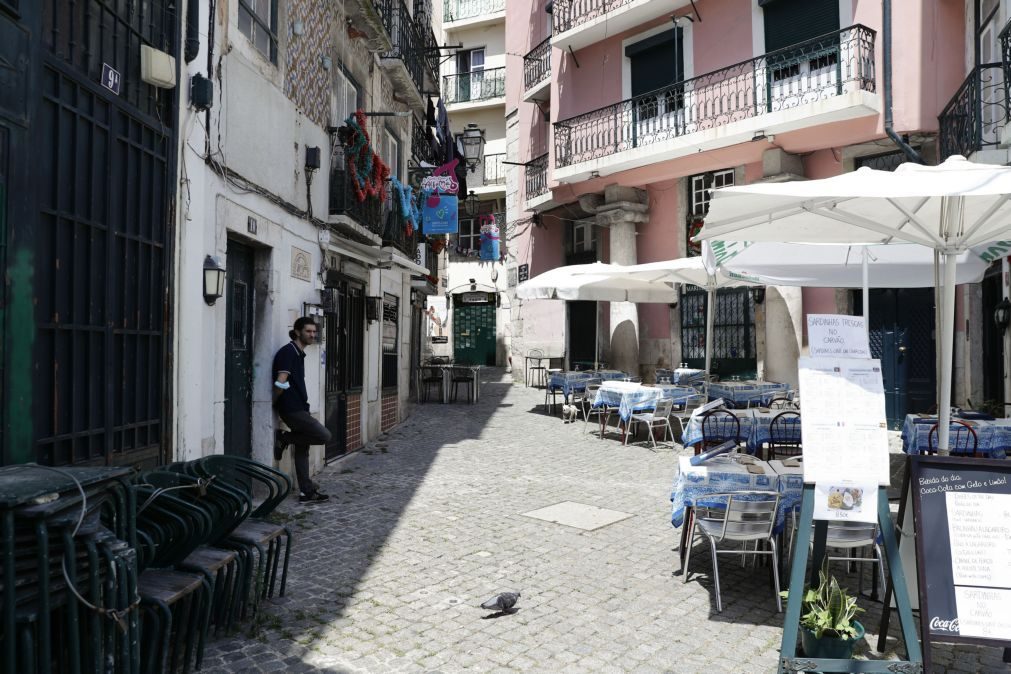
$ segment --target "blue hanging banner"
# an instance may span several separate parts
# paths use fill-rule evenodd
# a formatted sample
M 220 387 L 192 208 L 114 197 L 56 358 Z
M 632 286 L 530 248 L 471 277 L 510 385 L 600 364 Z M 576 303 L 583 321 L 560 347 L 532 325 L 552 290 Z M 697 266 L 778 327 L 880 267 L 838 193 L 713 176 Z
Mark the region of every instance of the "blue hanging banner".
M 423 231 L 425 235 L 454 234 L 459 232 L 458 217 L 458 199 L 456 195 L 432 194 L 425 198 L 422 210 Z
M 480 230 L 480 260 L 498 262 L 500 258 L 500 243 L 499 228 L 493 215 L 484 215 L 479 216 Z

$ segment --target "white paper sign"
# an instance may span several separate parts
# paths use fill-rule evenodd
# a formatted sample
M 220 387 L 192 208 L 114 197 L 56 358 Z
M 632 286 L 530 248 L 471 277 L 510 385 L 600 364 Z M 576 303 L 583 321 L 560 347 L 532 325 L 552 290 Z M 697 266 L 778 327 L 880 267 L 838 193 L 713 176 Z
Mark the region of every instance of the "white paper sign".
M 944 494 L 947 513 L 953 579 L 955 585 L 966 585 L 996 588 L 1011 588 L 1011 523 L 1007 519 L 1011 511 L 1011 495 L 949 491 Z
M 1011 590 L 955 586 L 955 593 L 959 635 L 965 637 L 977 637 L 991 639 L 1011 640 L 1011 612 L 1007 609 L 1011 601 Z
M 877 522 L 877 506 L 878 484 L 872 483 L 837 480 L 828 482 L 819 482 L 815 484 L 814 519 L 873 523 Z
M 810 357 L 871 358 L 864 316 L 820 314 L 809 314 L 807 318 L 808 322 L 808 338 Z
M 888 485 L 890 481 L 887 429 L 884 394 L 880 364 L 877 359 L 827 358 L 800 358 L 799 385 L 803 395 L 802 432 L 804 479 L 806 483 L 839 483 L 842 479 L 859 483 L 874 482 L 880 485 Z

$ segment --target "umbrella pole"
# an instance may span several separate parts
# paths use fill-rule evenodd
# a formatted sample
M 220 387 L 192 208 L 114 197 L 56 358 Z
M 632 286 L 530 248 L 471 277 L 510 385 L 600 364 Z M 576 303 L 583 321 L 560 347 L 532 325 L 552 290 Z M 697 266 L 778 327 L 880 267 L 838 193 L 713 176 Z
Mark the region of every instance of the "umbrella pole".
M 862 253 L 862 293 L 863 315 L 865 322 L 865 332 L 869 335 L 869 278 L 868 259 L 869 255 L 867 247 L 864 245 Z
M 955 254 L 945 253 L 944 257 L 943 272 L 944 280 L 941 297 L 942 305 L 941 355 L 940 390 L 938 416 L 938 455 L 949 455 L 949 441 L 951 406 L 951 394 L 953 339 L 955 304 Z
M 934 249 L 934 304 L 935 310 L 934 314 L 935 370 L 935 401 L 938 405 L 939 410 L 940 400 L 941 346 L 940 342 L 941 328 L 941 314 L 943 290 L 942 285 L 940 267 L 940 252 Z
M 711 278 L 707 288 L 706 336 L 705 337 L 705 393 L 708 399 L 708 392 L 711 375 L 712 347 L 713 328 L 714 322 L 715 288 L 714 279 Z
M 599 301 L 595 301 L 595 342 L 594 365 L 594 370 L 599 369 L 599 332 L 600 328 L 599 321 L 600 314 L 599 309 Z

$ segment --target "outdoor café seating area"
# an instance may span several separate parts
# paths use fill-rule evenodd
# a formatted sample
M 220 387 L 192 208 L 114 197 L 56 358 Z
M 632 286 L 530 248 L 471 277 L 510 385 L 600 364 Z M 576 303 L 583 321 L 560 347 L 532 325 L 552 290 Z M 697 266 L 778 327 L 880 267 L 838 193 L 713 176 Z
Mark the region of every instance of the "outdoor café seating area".
M 439 402 L 445 404 L 463 399 L 470 404 L 476 404 L 480 398 L 480 375 L 482 367 L 477 365 L 454 363 L 449 357 L 434 357 L 423 362 L 418 370 L 416 386 L 419 402 Z
M 285 593 L 292 540 L 290 529 L 269 519 L 275 508 L 288 496 L 292 483 L 286 474 L 242 457 L 216 455 L 139 472 L 130 468 L 48 467 L 28 463 L 0 469 L 0 672 L 157 672 L 199 669 L 205 646 L 211 637 L 235 632 L 241 622 L 254 619 L 261 601 Z

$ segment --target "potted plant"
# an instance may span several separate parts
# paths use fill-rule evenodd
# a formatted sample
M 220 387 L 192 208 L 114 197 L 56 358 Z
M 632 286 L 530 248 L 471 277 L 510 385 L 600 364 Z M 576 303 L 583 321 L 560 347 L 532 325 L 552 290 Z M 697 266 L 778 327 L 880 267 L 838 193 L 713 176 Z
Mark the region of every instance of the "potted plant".
M 856 599 L 847 593 L 833 576 L 828 576 L 827 559 L 819 573 L 820 582 L 817 588 L 807 588 L 802 599 L 800 623 L 803 649 L 806 656 L 812 658 L 845 659 L 851 658 L 856 644 L 865 635 L 865 630 L 861 623 L 855 620 L 855 616 L 864 611 L 857 606 Z M 783 591 L 782 596 L 788 596 L 788 591 Z

